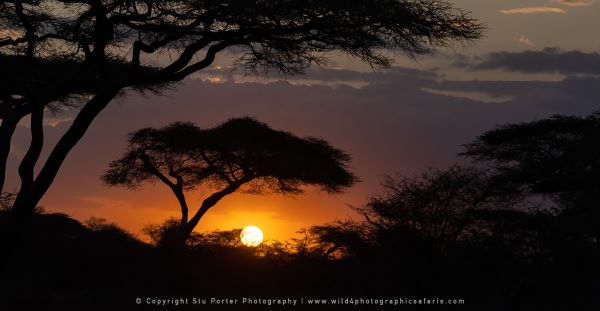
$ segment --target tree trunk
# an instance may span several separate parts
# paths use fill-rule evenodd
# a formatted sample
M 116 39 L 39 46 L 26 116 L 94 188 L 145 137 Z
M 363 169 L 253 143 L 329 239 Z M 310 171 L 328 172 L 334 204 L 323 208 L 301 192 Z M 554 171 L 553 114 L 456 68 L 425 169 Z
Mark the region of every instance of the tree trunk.
M 55 146 L 34 182 L 30 190 L 26 193 L 20 192 L 15 201 L 12 211 L 13 216 L 18 220 L 28 220 L 32 215 L 36 206 L 45 194 L 54 180 L 59 170 L 68 154 L 72 149 L 82 138 L 93 121 L 96 117 L 120 91 L 121 87 L 114 87 L 97 94 L 83 107 L 73 122 L 70 127 Z
M 43 118 L 44 106 L 40 105 L 32 111 L 30 124 L 31 138 L 30 146 L 27 152 L 24 156 L 18 169 L 21 180 L 21 186 L 18 194 L 24 197 L 30 197 L 34 181 L 34 169 L 42 151 L 44 138 L 43 125 Z
M 20 120 L 20 118 L 12 116 L 9 116 L 2 119 L 2 123 L 0 126 L 0 193 L 2 193 L 4 189 L 4 185 L 6 176 L 6 170 L 8 158 L 10 153 L 12 137 Z
M 189 237 L 205 213 L 211 208 L 215 205 L 223 198 L 239 189 L 241 185 L 251 180 L 251 178 L 245 178 L 235 183 L 231 184 L 222 190 L 212 194 L 202 202 L 201 206 L 195 214 L 190 220 L 187 225 L 182 228 L 182 243 L 184 243 Z

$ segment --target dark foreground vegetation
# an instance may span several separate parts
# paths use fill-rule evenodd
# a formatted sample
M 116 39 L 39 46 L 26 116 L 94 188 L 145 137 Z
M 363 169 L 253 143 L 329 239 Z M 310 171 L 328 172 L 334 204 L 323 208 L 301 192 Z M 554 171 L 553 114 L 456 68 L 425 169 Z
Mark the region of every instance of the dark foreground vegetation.
M 137 308 L 167 310 L 234 309 L 236 306 L 194 305 L 159 307 L 146 305 L 146 298 L 269 298 L 325 298 L 330 297 L 412 299 L 424 298 L 464 299 L 466 304 L 452 309 L 485 310 L 598 310 L 600 306 L 600 221 L 598 203 L 600 165 L 600 114 L 583 118 L 558 116 L 535 122 L 504 126 L 484 134 L 466 146 L 465 156 L 473 162 L 467 166 L 453 166 L 443 170 L 429 169 L 419 176 L 390 176 L 383 183 L 384 191 L 355 209 L 365 217 L 360 221 L 339 221 L 302 230 L 302 238 L 250 248 L 239 245 L 238 230 L 191 234 L 184 248 L 167 242 L 180 222 L 174 219 L 145 229 L 152 242 L 148 244 L 104 220 L 92 219 L 83 225 L 65 215 L 37 212 L 27 225 L 14 226 L 7 212 L 1 212 L 0 301 L 5 310 L 133 310 Z M 394 307 L 380 305 L 376 309 L 416 310 L 434 308 L 447 309 L 442 306 L 403 305 Z M 283 308 L 278 306 L 241 306 L 236 308 L 264 310 Z M 355 310 L 365 306 L 344 306 L 337 309 Z M 305 304 L 296 308 L 309 310 L 318 308 Z M 142 306 L 135 303 L 137 297 L 144 299 Z

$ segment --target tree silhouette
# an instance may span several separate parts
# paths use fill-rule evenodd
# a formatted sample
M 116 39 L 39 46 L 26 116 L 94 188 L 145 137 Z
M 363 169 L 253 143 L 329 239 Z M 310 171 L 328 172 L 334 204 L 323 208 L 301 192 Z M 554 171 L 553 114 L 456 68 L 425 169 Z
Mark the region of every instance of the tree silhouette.
M 117 96 L 127 89 L 156 92 L 212 64 L 217 54 L 231 47 L 236 47 L 237 65 L 259 74 L 274 70 L 289 74 L 301 73 L 314 64 L 323 64 L 328 58 L 328 52 L 339 51 L 377 67 L 388 67 L 392 61 L 383 51 L 389 50 L 411 54 L 427 53 L 432 46 L 445 46 L 453 42 L 464 42 L 479 38 L 482 27 L 468 15 L 445 1 L 435 0 L 354 0 L 350 1 L 322 0 L 317 1 L 293 0 L 253 1 L 231 0 L 206 1 L 200 0 L 97 0 L 17 0 L 0 2 L 0 66 L 2 70 L 0 89 L 0 191 L 3 187 L 11 138 L 19 121 L 27 115 L 31 116 L 31 144 L 19 167 L 21 187 L 12 210 L 16 218 L 27 218 L 50 186 L 69 152 L 80 140 L 97 115 Z M 57 112 L 74 106 L 79 112 L 70 126 L 51 151 L 46 161 L 40 164 L 39 174 L 34 174 L 44 142 L 44 110 Z
M 542 205 L 547 211 L 542 212 L 558 216 L 558 222 L 553 231 L 559 236 L 587 236 L 598 241 L 600 237 L 600 210 L 597 205 L 600 200 L 600 148 L 596 143 L 600 138 L 600 113 L 597 112 L 585 117 L 555 115 L 549 118 L 531 122 L 505 125 L 485 133 L 466 146 L 468 150 L 463 154 L 494 168 L 493 177 L 498 188 L 508 193 L 519 194 L 530 197 L 540 196 L 550 200 L 549 204 Z
M 530 193 L 557 195 L 556 199 L 560 200 L 566 204 L 573 203 L 574 196 L 589 195 L 600 192 L 600 185 L 596 182 L 600 176 L 600 148 L 594 142 L 600 139 L 600 113 L 595 113 L 586 117 L 563 116 L 557 115 L 550 118 L 532 122 L 506 125 L 494 130 L 488 131 L 466 146 L 467 150 L 463 154 L 476 160 L 489 163 L 497 170 L 497 177 L 517 188 Z
M 257 194 L 269 191 L 287 194 L 297 194 L 303 191 L 302 186 L 317 186 L 325 191 L 334 193 L 339 192 L 355 183 L 357 179 L 346 167 L 351 158 L 345 153 L 330 146 L 326 141 L 315 138 L 299 138 L 289 133 L 271 129 L 265 124 L 250 118 L 230 119 L 218 127 L 207 129 L 201 129 L 190 123 L 175 123 L 161 129 L 147 128 L 136 131 L 130 136 L 128 150 L 121 158 L 112 162 L 109 169 L 101 178 L 109 185 L 119 185 L 135 188 L 146 182 L 160 181 L 169 187 L 177 199 L 181 209 L 181 239 L 186 239 L 206 212 L 226 196 L 239 190 L 243 187 L 246 191 Z M 198 210 L 190 217 L 185 192 L 199 187 L 216 190 L 203 200 Z
M 510 195 L 498 194 L 489 180 L 489 175 L 485 170 L 472 167 L 463 167 L 455 165 L 443 170 L 431 169 L 417 176 L 409 177 L 399 175 L 386 177 L 383 184 L 385 190 L 383 194 L 371 198 L 364 207 L 358 208 L 372 228 L 375 239 L 385 242 L 387 238 L 395 239 L 402 236 L 418 236 L 438 245 L 444 246 L 469 237 L 479 231 L 477 219 L 477 213 L 481 211 L 503 209 L 510 208 L 515 202 Z

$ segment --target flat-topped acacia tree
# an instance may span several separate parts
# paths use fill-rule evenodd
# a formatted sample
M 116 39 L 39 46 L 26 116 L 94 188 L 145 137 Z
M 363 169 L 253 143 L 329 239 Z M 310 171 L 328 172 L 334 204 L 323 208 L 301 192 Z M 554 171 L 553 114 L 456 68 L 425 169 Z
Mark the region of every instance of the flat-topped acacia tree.
M 482 27 L 468 15 L 444 0 L 128 0 L 8 0 L 0 2 L 0 158 L 0 193 L 4 187 L 6 165 L 12 138 L 18 123 L 26 116 L 30 116 L 31 143 L 18 168 L 21 185 L 12 208 L 15 219 L 28 219 L 49 188 L 70 151 L 81 139 L 97 115 L 117 96 L 127 90 L 160 92 L 163 88 L 213 64 L 216 54 L 235 46 L 236 65 L 261 74 L 273 70 L 289 74 L 301 73 L 312 65 L 325 63 L 331 52 L 341 52 L 378 68 L 389 66 L 393 62 L 385 51 L 413 54 L 425 53 L 433 47 L 480 38 Z M 44 142 L 44 111 L 60 112 L 65 109 L 77 109 L 78 113 L 64 134 L 51 149 L 45 162 L 39 164 Z
M 136 188 L 146 183 L 159 181 L 168 186 L 178 200 L 181 210 L 180 243 L 184 242 L 207 211 L 218 203 L 222 198 L 239 190 L 244 190 L 257 194 L 269 191 L 287 194 L 301 194 L 304 186 L 316 186 L 328 192 L 337 193 L 354 184 L 358 180 L 347 168 L 350 156 L 321 139 L 309 137 L 301 138 L 290 133 L 271 129 L 265 124 L 250 118 L 241 118 L 230 120 L 215 128 L 203 129 L 189 123 L 175 123 L 160 129 L 145 128 L 130 134 L 128 148 L 122 157 L 110 163 L 110 167 L 102 177 L 106 184 Z M 186 194 L 199 189 L 205 190 L 212 189 L 212 193 L 204 198 L 200 206 L 190 219 Z

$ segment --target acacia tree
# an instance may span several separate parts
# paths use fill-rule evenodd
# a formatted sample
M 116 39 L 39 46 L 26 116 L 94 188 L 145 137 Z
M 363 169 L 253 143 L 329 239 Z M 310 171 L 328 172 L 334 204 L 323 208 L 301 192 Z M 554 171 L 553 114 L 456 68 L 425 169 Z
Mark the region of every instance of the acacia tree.
M 26 116 L 30 115 L 31 143 L 18 169 L 21 180 L 21 187 L 12 209 L 17 218 L 28 218 L 51 184 L 68 154 L 81 139 L 96 116 L 117 96 L 127 89 L 158 92 L 163 88 L 211 65 L 217 54 L 230 47 L 236 47 L 237 65 L 258 73 L 274 70 L 289 74 L 301 73 L 312 65 L 324 63 L 328 57 L 327 52 L 339 51 L 377 67 L 389 66 L 392 60 L 382 51 L 387 50 L 412 54 L 426 53 L 431 47 L 473 40 L 480 36 L 481 26 L 468 15 L 443 0 L 282 0 L 260 1 L 234 0 L 9 0 L 0 2 L 0 120 L 0 192 L 3 187 L 10 142 L 18 122 Z M 44 141 L 44 111 L 59 111 L 66 107 L 75 107 L 79 112 L 68 129 L 55 145 L 51 147 L 49 157 L 42 163 L 38 163 Z M 38 175 L 33 172 L 37 164 L 40 168 Z
M 600 111 L 584 117 L 556 115 L 549 118 L 526 123 L 508 124 L 486 132 L 470 143 L 466 145 L 467 149 L 463 154 L 477 161 L 483 162 L 496 169 L 495 178 L 502 182 L 510 191 L 550 196 L 559 204 L 561 209 L 569 209 L 585 201 L 597 200 L 600 187 L 597 181 L 600 176 L 600 148 L 595 143 L 600 137 Z
M 493 177 L 507 192 L 518 193 L 526 197 L 541 197 L 549 199 L 553 204 L 545 204 L 536 209 L 538 213 L 548 213 L 558 217 L 556 228 L 551 234 L 589 238 L 597 245 L 600 238 L 600 210 L 597 205 L 600 200 L 600 148 L 596 143 L 600 138 L 600 111 L 584 117 L 557 115 L 548 118 L 530 122 L 504 125 L 483 134 L 472 142 L 466 145 L 467 149 L 463 154 L 490 166 L 494 169 Z
M 122 157 L 110 163 L 110 167 L 101 179 L 107 184 L 136 188 L 145 183 L 159 181 L 168 186 L 179 202 L 181 214 L 179 242 L 184 242 L 208 210 L 214 206 L 224 197 L 241 189 L 257 194 L 269 191 L 286 194 L 297 194 L 303 191 L 302 186 L 317 186 L 325 191 L 334 193 L 339 192 L 355 183 L 357 178 L 346 169 L 351 157 L 345 153 L 333 147 L 323 140 L 315 138 L 300 138 L 289 133 L 271 129 L 265 124 L 250 118 L 230 119 L 216 128 L 202 129 L 190 123 L 175 123 L 161 129 L 147 128 L 136 131 L 130 135 L 128 149 Z M 205 197 L 197 210 L 190 219 L 186 192 L 199 189 L 213 189 L 213 193 Z

